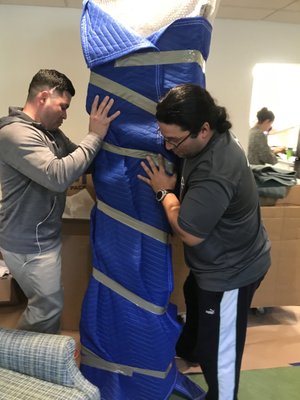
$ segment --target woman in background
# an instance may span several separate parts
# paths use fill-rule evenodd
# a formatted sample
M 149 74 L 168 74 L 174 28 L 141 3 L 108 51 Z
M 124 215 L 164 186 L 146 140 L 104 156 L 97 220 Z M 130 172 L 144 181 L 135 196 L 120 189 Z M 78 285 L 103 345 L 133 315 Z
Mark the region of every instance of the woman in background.
M 257 112 L 257 122 L 255 126 L 251 128 L 250 133 L 248 147 L 248 159 L 250 164 L 257 165 L 271 164 L 273 165 L 277 163 L 277 159 L 276 154 L 281 152 L 285 152 L 285 147 L 274 147 L 270 148 L 268 144 L 268 140 L 267 136 L 271 130 L 275 117 L 273 113 L 265 107 Z

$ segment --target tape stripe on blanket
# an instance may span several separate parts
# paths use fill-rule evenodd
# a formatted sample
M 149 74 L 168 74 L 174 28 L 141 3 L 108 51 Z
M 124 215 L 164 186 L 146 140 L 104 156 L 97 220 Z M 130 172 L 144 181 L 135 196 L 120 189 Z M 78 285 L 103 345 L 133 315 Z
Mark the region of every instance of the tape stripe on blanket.
M 81 363 L 88 366 L 105 370 L 111 372 L 122 374 L 127 376 L 131 376 L 135 373 L 137 373 L 157 378 L 165 379 L 170 371 L 172 367 L 172 361 L 169 365 L 166 371 L 161 371 L 151 370 L 124 365 L 107 361 L 103 359 L 87 348 L 82 345 L 81 348 Z
M 158 229 L 154 227 L 143 222 L 133 218 L 122 212 L 116 209 L 111 207 L 98 199 L 97 200 L 97 208 L 107 215 L 116 220 L 148 236 L 165 244 L 169 244 L 169 237 L 168 233 Z
M 163 315 L 166 311 L 168 307 L 161 307 L 151 303 L 125 288 L 121 285 L 110 278 L 97 269 L 93 268 L 93 277 L 99 282 L 119 295 L 126 299 L 132 303 L 145 310 L 157 315 Z
M 156 107 L 156 102 L 153 101 L 132 90 L 105 77 L 95 73 L 96 72 L 91 72 L 90 77 L 90 84 L 96 86 L 122 98 L 127 101 L 148 112 L 153 115 L 155 115 Z
M 105 142 L 103 142 L 101 148 L 109 152 L 127 157 L 129 157 L 141 159 L 146 159 L 147 155 L 153 158 L 154 162 L 158 165 L 158 155 L 155 153 L 150 152 L 143 150 L 132 149 L 121 147 Z M 174 172 L 174 164 L 165 158 L 164 157 L 164 162 L 167 172 L 172 173 Z
M 205 61 L 200 51 L 196 50 L 178 50 L 176 51 L 172 51 L 150 52 L 137 54 L 133 54 L 122 57 L 115 61 L 115 67 L 127 67 L 136 66 L 157 65 L 166 64 L 189 63 L 197 62 L 204 72 L 205 65 Z

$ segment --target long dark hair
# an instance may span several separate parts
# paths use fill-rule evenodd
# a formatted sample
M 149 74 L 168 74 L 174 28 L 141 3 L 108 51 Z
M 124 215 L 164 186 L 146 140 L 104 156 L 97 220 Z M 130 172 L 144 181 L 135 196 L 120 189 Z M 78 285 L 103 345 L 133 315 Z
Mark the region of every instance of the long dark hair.
M 196 137 L 200 131 L 202 126 L 205 122 L 209 123 L 211 129 L 216 130 L 221 133 L 231 128 L 232 124 L 227 118 L 227 113 L 225 108 L 217 105 L 212 97 L 206 89 L 194 84 L 184 84 L 171 88 L 159 102 L 156 109 L 156 117 L 159 122 L 170 124 L 175 124 L 179 126 L 184 130 L 190 131 L 192 137 Z

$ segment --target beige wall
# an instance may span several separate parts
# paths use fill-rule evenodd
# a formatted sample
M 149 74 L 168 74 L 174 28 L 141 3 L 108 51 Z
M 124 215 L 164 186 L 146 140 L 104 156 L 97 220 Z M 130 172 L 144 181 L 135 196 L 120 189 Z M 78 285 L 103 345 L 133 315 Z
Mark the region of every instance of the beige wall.
M 54 68 L 66 74 L 72 81 L 76 89 L 76 93 L 68 113 L 68 118 L 63 125 L 63 129 L 75 142 L 79 142 L 86 134 L 88 126 L 88 119 L 85 110 L 85 99 L 89 74 L 81 49 L 79 26 L 81 13 L 81 9 L 69 9 L 44 7 L 10 6 L 0 5 L 0 116 L 7 115 L 8 105 L 14 105 L 23 106 L 26 98 L 29 83 L 33 75 L 41 68 Z
M 77 89 L 77 93 L 70 108 L 68 120 L 64 123 L 64 131 L 76 142 L 80 141 L 84 136 L 87 129 L 87 116 L 85 110 L 85 98 L 89 73 L 82 54 L 79 31 L 81 10 L 57 8 L 13 6 L 0 5 L 0 115 L 6 114 L 8 105 L 23 105 L 29 81 L 34 73 L 41 68 L 55 68 L 64 72 L 70 77 Z M 248 140 L 248 124 L 252 83 L 252 67 L 259 62 L 281 62 L 300 63 L 300 25 L 265 22 L 222 20 L 216 19 L 212 39 L 211 52 L 207 65 L 207 88 L 218 101 L 220 105 L 226 106 L 234 126 L 234 131 L 245 148 Z
M 250 103 L 252 87 L 252 69 L 256 63 L 300 63 L 300 25 L 258 21 L 221 20 L 220 19 L 215 21 L 212 39 L 211 52 L 207 65 L 207 88 L 220 104 L 226 107 L 233 123 L 233 130 L 246 150 L 248 140 Z

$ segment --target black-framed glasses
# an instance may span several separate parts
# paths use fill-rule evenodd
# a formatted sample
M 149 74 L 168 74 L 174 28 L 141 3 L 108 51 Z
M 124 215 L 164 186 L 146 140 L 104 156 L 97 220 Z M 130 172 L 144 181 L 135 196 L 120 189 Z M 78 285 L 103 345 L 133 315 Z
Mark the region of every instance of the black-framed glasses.
M 176 142 L 176 143 L 171 140 L 168 139 L 164 137 L 160 131 L 158 129 L 158 133 L 159 135 L 165 143 L 167 143 L 172 146 L 174 147 L 172 148 L 177 148 L 183 143 L 191 136 L 191 132 L 181 140 L 178 142 Z

